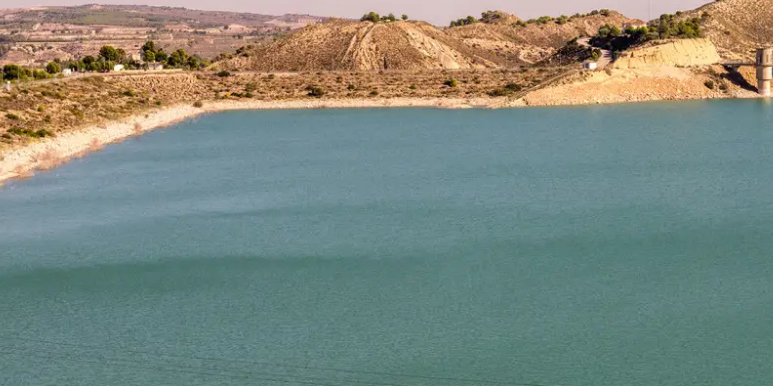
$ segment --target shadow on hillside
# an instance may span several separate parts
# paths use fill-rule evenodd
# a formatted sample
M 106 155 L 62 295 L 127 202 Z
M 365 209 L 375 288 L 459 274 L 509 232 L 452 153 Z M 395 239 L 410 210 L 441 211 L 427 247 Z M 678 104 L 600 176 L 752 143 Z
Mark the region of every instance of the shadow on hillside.
M 757 87 L 749 83 L 738 70 L 737 68 L 730 66 L 724 66 L 726 73 L 720 75 L 720 77 L 743 89 L 754 92 L 758 92 Z

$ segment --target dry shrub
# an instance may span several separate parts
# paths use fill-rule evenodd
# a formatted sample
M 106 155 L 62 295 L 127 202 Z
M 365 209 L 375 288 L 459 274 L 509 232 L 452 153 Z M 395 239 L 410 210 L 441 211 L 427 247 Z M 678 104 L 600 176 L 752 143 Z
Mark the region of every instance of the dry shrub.
M 133 128 L 133 133 L 136 134 L 141 134 L 143 130 L 143 129 L 142 125 L 138 122 L 135 122 Z

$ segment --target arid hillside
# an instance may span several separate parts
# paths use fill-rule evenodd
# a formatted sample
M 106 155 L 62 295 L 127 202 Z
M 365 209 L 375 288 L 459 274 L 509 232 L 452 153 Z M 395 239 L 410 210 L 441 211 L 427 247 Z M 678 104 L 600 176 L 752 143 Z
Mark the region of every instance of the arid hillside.
M 306 71 L 329 70 L 382 70 L 457 69 L 500 67 L 506 63 L 491 52 L 471 46 L 433 26 L 423 22 L 403 21 L 379 23 L 337 20 L 324 23 L 311 25 L 290 36 L 245 52 L 238 57 L 218 64 L 218 68 L 260 71 Z
M 682 18 L 702 17 L 703 33 L 716 45 L 719 53 L 723 58 L 733 60 L 750 60 L 754 58 L 756 48 L 773 44 L 773 0 L 720 0 L 708 4 L 695 10 L 683 13 Z
M 614 69 L 632 69 L 665 66 L 688 67 L 712 65 L 718 63 L 721 59 L 714 44 L 708 39 L 674 39 L 670 41 L 658 41 L 621 53 L 620 57 L 613 64 Z
M 463 26 L 448 28 L 447 34 L 459 39 L 471 47 L 488 51 L 495 53 L 498 57 L 508 62 L 532 63 L 540 61 L 546 58 L 569 41 L 580 36 L 590 36 L 596 34 L 599 28 L 606 24 L 614 25 L 622 28 L 626 23 L 643 24 L 641 21 L 630 19 L 615 11 L 564 18 L 544 19 L 539 21 L 507 23 L 500 22 L 488 23 L 482 22 Z

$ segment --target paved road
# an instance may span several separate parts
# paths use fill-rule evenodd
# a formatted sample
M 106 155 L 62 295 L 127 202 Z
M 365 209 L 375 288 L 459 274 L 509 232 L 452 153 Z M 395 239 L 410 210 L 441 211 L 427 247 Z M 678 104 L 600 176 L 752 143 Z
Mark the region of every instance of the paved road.
M 612 62 L 612 54 L 610 50 L 600 49 L 601 55 L 597 62 L 597 69 L 603 69 Z M 585 47 L 594 48 L 590 44 L 590 38 L 586 37 L 585 38 L 581 38 L 577 40 L 578 44 Z

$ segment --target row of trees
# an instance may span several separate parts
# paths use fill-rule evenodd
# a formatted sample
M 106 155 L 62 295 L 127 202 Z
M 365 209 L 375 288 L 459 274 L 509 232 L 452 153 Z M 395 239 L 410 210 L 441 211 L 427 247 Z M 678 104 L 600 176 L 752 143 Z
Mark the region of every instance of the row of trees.
M 384 22 L 393 22 L 397 21 L 397 17 L 391 13 L 385 16 L 382 16 L 375 12 L 370 12 L 362 16 L 363 17 L 359 20 L 363 21 L 367 21 L 375 23 Z M 408 15 L 404 14 L 400 17 L 403 21 L 407 21 L 409 19 Z
M 595 10 L 587 14 L 582 14 L 578 13 L 571 16 L 562 15 L 558 17 L 544 16 L 538 18 L 530 19 L 524 22 L 520 20 L 512 24 L 512 26 L 524 27 L 530 24 L 547 24 L 553 22 L 560 25 L 565 24 L 575 19 L 589 16 L 600 15 L 607 17 L 612 15 L 612 11 L 608 9 L 603 9 L 599 10 Z M 498 22 L 504 18 L 506 14 L 500 11 L 488 11 L 483 12 L 480 19 L 470 16 L 456 20 L 450 22 L 450 27 L 454 27 L 474 24 L 480 22 L 489 24 Z
M 107 45 L 102 47 L 97 56 L 87 55 L 77 60 L 67 61 L 54 60 L 46 65 L 44 70 L 24 68 L 14 64 L 3 66 L 2 79 L 9 80 L 45 79 L 50 78 L 66 69 L 76 72 L 111 72 L 117 64 L 123 65 L 125 69 L 132 70 L 147 68 L 152 63 L 159 63 L 168 68 L 177 68 L 191 70 L 196 70 L 208 66 L 210 62 L 195 55 L 190 55 L 182 48 L 167 54 L 163 49 L 157 48 L 153 41 L 148 41 L 141 47 L 141 60 L 136 60 L 128 55 L 125 50 Z
M 44 70 L 36 69 L 25 68 L 14 64 L 8 64 L 2 67 L 2 80 L 31 79 L 47 79 L 52 76 Z
M 605 25 L 599 28 L 598 34 L 591 39 L 592 46 L 600 47 L 615 51 L 622 51 L 634 46 L 653 40 L 675 38 L 687 39 L 702 37 L 701 25 L 701 21 L 707 18 L 706 13 L 700 18 L 696 18 L 677 20 L 681 15 L 678 13 L 674 15 L 668 14 L 662 15 L 657 22 L 653 23 L 649 26 L 643 26 L 637 27 L 629 26 L 623 31 L 619 27 L 611 25 Z
M 534 19 L 530 19 L 525 22 L 515 23 L 519 26 L 524 26 L 530 24 L 547 24 L 553 22 L 557 24 L 562 25 L 567 23 L 576 19 L 582 18 L 590 16 L 600 15 L 606 17 L 612 16 L 612 11 L 608 9 L 602 9 L 600 10 L 594 10 L 589 13 L 585 14 L 577 13 L 571 16 L 562 15 L 558 17 L 544 16 Z
M 469 25 L 474 24 L 479 22 L 479 20 L 472 16 L 468 16 L 467 18 L 464 18 L 453 21 L 450 22 L 450 27 L 455 27 Z

